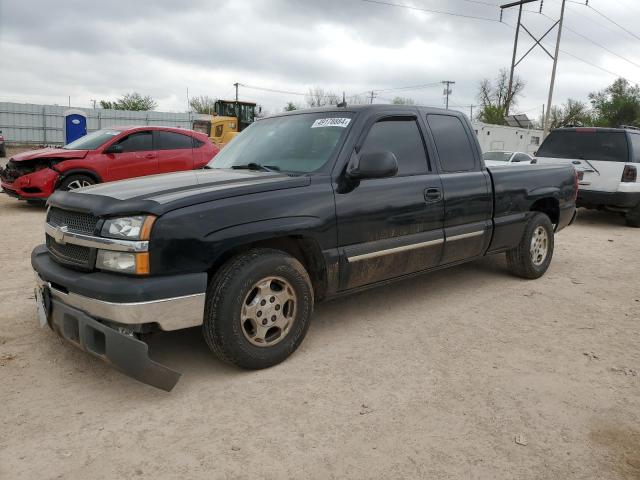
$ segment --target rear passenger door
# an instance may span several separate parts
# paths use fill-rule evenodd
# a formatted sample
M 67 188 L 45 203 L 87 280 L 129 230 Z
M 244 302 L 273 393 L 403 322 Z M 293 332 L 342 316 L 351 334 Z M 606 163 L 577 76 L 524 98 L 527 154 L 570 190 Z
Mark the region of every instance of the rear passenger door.
M 138 131 L 125 136 L 116 143 L 123 148 L 121 153 L 105 154 L 108 159 L 108 176 L 107 181 L 112 181 L 153 174 L 157 172 L 157 156 L 153 150 L 152 131 Z
M 341 289 L 350 289 L 430 268 L 438 264 L 442 250 L 443 240 L 442 226 L 444 210 L 440 193 L 441 187 L 439 176 L 431 167 L 426 151 L 424 139 L 416 115 L 400 115 L 375 117 L 364 129 L 362 137 L 357 141 L 356 150 L 358 155 L 373 150 L 386 150 L 395 154 L 399 167 L 398 174 L 390 178 L 360 180 L 358 184 L 344 191 L 336 189 L 336 207 L 339 245 L 342 259 L 341 278 Z
M 427 122 L 433 136 L 441 172 L 441 178 L 444 195 L 444 226 L 445 244 L 441 264 L 447 264 L 475 257 L 484 253 L 490 241 L 492 229 L 493 196 L 488 172 L 481 169 L 479 155 L 472 140 L 471 133 L 459 117 L 445 114 L 427 114 Z
M 165 173 L 193 169 L 194 164 L 193 155 L 193 143 L 194 139 L 190 136 L 175 132 L 157 130 L 153 130 L 154 140 L 154 144 L 158 157 L 158 173 Z

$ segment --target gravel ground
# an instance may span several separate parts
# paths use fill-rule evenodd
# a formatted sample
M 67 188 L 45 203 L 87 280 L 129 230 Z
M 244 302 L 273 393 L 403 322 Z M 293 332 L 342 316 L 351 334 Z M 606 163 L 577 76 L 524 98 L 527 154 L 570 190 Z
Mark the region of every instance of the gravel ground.
M 545 278 L 528 282 L 507 275 L 503 256 L 490 258 L 319 305 L 304 345 L 285 363 L 264 371 L 246 372 L 221 364 L 209 352 L 197 329 L 155 336 L 150 340 L 153 357 L 185 373 L 173 392 L 166 393 L 134 381 L 59 340 L 50 330 L 37 328 L 29 255 L 32 248 L 43 240 L 44 210 L 0 195 L 0 231 L 2 235 L 0 291 L 0 479 L 204 478 L 211 479 L 355 478 L 502 479 L 640 479 L 640 270 L 640 231 L 625 227 L 620 217 L 582 210 L 578 222 L 558 235 L 554 260 Z

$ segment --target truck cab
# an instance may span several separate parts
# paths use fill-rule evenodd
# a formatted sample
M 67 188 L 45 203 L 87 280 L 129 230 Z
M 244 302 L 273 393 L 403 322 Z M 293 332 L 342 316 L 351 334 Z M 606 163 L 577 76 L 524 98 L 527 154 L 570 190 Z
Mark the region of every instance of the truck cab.
M 256 109 L 256 104 L 252 102 L 245 102 L 225 100 L 217 100 L 215 103 L 215 114 L 211 119 L 211 126 L 210 137 L 213 142 L 221 148 L 227 144 L 238 134 L 255 121 Z

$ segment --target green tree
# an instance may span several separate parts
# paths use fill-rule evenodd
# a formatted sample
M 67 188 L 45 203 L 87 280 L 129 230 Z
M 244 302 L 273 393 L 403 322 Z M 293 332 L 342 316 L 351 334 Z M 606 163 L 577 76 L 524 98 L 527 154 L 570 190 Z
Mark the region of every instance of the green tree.
M 136 92 L 128 93 L 116 101 L 107 101 L 101 100 L 100 103 L 101 107 L 107 109 L 139 111 L 143 111 L 154 110 L 157 106 L 157 102 L 150 96 L 143 96 Z
M 553 106 L 550 113 L 550 129 L 558 128 L 566 125 L 589 126 L 596 124 L 593 114 L 586 103 L 573 99 L 569 98 L 566 103 L 560 106 Z
M 397 96 L 393 98 L 392 103 L 392 104 L 397 105 L 413 105 L 416 103 L 415 102 L 412 98 L 406 97 Z
M 480 111 L 477 118 L 482 122 L 499 125 L 505 125 L 506 122 L 504 118 L 507 104 L 511 108 L 517 104 L 518 97 L 522 94 L 525 84 L 518 76 L 514 77 L 511 91 L 509 91 L 509 78 L 507 69 L 501 69 L 494 81 L 485 78 L 480 82 L 477 97 L 480 102 Z
M 593 92 L 588 95 L 593 108 L 597 124 L 601 126 L 612 127 L 617 127 L 621 125 L 627 125 L 640 126 L 640 87 L 637 85 L 632 85 L 625 79 L 619 78 L 611 85 L 605 89 L 598 92 Z
M 200 114 L 213 114 L 215 111 L 215 99 L 205 95 L 201 95 L 190 99 L 189 104 L 192 110 Z

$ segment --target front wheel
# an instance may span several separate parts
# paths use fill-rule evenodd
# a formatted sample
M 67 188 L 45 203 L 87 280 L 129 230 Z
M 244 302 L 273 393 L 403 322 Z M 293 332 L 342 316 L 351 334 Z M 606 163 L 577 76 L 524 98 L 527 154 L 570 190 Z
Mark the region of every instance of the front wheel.
M 554 245 L 554 233 L 553 226 L 548 216 L 542 213 L 535 213 L 528 221 L 522 238 L 518 246 L 513 249 L 506 252 L 507 263 L 508 267 L 512 274 L 523 278 L 534 279 L 541 277 L 547 270 L 549 266 L 553 255 Z
M 59 189 L 65 191 L 75 190 L 79 188 L 90 186 L 95 184 L 96 182 L 91 176 L 78 174 L 76 175 L 71 175 L 63 179 L 60 184 Z
M 309 276 L 304 267 L 299 261 L 283 252 L 271 249 L 254 249 L 233 258 L 224 265 L 210 283 L 208 288 L 203 327 L 203 335 L 208 345 L 217 357 L 224 361 L 246 369 L 259 369 L 269 367 L 283 361 L 297 349 L 307 332 L 313 308 L 313 290 Z

